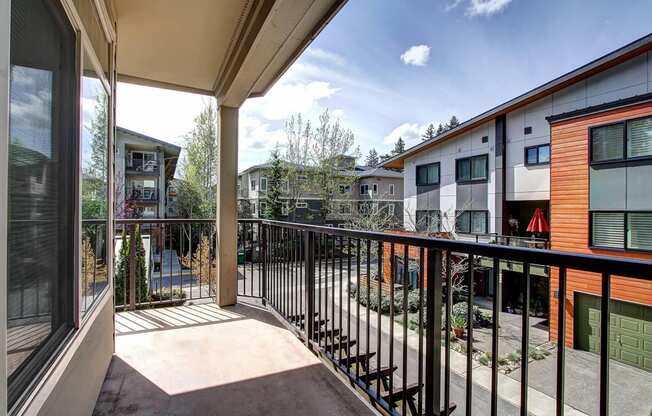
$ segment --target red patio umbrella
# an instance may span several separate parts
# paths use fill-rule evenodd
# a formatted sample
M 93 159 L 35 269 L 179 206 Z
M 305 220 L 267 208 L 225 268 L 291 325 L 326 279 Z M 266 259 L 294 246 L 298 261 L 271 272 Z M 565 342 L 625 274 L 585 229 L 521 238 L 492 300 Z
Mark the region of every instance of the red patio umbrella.
M 529 232 L 536 233 L 540 233 L 549 232 L 550 229 L 542 210 L 540 208 L 536 208 L 532 218 L 528 225 L 527 230 Z

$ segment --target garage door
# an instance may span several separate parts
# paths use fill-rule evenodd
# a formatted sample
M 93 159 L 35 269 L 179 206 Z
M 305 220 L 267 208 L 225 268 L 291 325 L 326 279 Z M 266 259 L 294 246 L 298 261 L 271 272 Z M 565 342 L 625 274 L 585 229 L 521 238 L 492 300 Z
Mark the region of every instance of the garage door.
M 625 302 L 612 300 L 610 306 L 611 310 L 610 329 L 610 358 L 638 368 L 652 371 L 652 307 Z M 576 349 L 584 350 L 599 353 L 600 349 L 600 298 L 591 295 L 575 293 L 574 344 Z

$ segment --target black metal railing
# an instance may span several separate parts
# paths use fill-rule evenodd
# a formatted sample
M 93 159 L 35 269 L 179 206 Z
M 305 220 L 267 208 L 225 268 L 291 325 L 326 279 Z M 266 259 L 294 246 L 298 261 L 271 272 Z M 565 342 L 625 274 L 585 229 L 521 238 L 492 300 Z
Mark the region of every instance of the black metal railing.
M 215 291 L 215 219 L 117 219 L 114 242 L 115 264 L 114 287 L 115 306 L 118 310 L 182 304 L 188 301 L 214 297 Z
M 145 161 L 141 159 L 139 160 L 134 160 L 130 161 L 129 158 L 126 158 L 126 164 L 127 172 L 133 172 L 147 174 L 159 174 L 159 164 L 157 160 L 153 160 Z
M 257 260 L 252 255 L 250 276 L 258 281 L 261 295 L 272 310 L 288 323 L 309 348 L 323 356 L 378 408 L 386 414 L 421 415 L 449 414 L 457 407 L 468 415 L 479 408 L 493 415 L 505 413 L 504 406 L 513 406 L 516 414 L 528 415 L 530 332 L 531 265 L 546 266 L 553 270 L 562 300 L 566 299 L 567 275 L 569 270 L 597 273 L 602 280 L 602 312 L 608 317 L 611 276 L 652 281 L 652 262 L 525 248 L 414 236 L 406 234 L 367 232 L 263 220 L 251 220 L 239 225 L 257 229 Z M 501 305 L 501 261 L 521 262 L 523 272 L 522 286 L 521 361 L 520 405 L 505 401 L 498 394 L 499 366 L 498 352 Z M 474 384 L 475 351 L 474 347 L 475 283 L 483 259 L 494 265 L 488 270 L 494 290 L 490 318 L 491 350 L 487 354 L 491 375 L 491 388 L 481 389 Z M 557 306 L 557 329 L 550 334 L 557 339 L 555 408 L 557 415 L 564 415 L 566 301 L 558 301 Z M 608 414 L 609 386 L 609 319 L 601 319 L 599 379 L 600 383 L 599 406 L 601 416 Z M 453 342 L 459 346 L 466 363 L 463 379 L 464 392 L 452 391 L 451 350 Z M 453 325 L 467 334 L 454 340 L 450 335 Z M 461 281 L 470 289 L 460 295 L 454 286 Z M 456 312 L 454 297 L 461 297 L 466 303 Z M 482 403 L 477 402 L 482 394 L 487 395 Z
M 239 219 L 237 231 L 238 232 L 237 245 L 237 292 L 238 296 L 263 297 L 263 272 L 265 265 L 264 261 L 265 257 L 263 253 L 262 234 L 263 228 L 260 220 L 252 219 Z
M 542 249 L 549 249 L 550 247 L 548 239 L 531 236 L 511 236 L 494 233 L 490 233 L 486 234 L 473 234 L 476 243 L 483 243 L 503 245 L 515 247 L 533 248 Z

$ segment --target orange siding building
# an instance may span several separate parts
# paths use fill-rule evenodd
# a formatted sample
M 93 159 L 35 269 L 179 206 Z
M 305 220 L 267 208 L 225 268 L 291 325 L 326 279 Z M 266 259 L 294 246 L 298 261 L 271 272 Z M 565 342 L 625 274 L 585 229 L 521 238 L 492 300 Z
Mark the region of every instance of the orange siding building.
M 590 248 L 589 239 L 589 175 L 589 137 L 590 127 L 652 115 L 652 104 L 650 102 L 559 121 L 551 121 L 551 166 L 550 171 L 551 249 L 556 250 L 591 254 L 610 255 L 648 260 L 652 260 L 652 254 L 631 251 L 596 249 Z M 573 347 L 574 331 L 574 304 L 575 292 L 600 296 L 601 278 L 600 274 L 573 271 L 569 270 L 567 274 L 567 290 L 564 297 L 566 304 L 566 323 L 565 340 L 568 347 Z M 643 305 L 652 305 L 652 282 L 632 279 L 625 279 L 614 276 L 611 282 L 611 298 Z M 557 339 L 558 318 L 556 313 L 558 298 L 558 269 L 551 271 L 550 328 L 551 339 Z

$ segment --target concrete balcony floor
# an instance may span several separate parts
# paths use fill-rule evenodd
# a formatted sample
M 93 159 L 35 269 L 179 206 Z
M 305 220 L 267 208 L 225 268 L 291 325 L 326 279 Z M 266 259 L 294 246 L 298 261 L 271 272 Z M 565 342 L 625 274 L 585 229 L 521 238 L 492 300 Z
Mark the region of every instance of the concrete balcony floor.
M 254 303 L 240 303 L 234 307 L 220 308 L 211 303 L 119 313 L 115 317 L 116 349 L 94 411 L 95 416 L 122 415 L 311 415 L 372 415 L 372 411 L 334 375 L 267 311 Z

